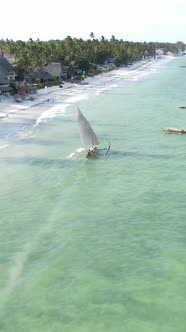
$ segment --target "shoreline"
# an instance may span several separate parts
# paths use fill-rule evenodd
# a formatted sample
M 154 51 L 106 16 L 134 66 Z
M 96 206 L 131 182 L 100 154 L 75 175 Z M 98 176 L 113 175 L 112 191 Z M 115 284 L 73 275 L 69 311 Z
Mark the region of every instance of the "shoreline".
M 21 102 L 18 102 L 10 100 L 1 100 L 0 105 L 0 125 L 13 123 L 18 125 L 20 133 L 20 126 L 25 127 L 25 125 L 31 125 L 32 128 L 37 126 L 40 123 L 59 114 L 64 114 L 69 106 L 76 103 L 81 100 L 86 99 L 90 96 L 96 96 L 108 89 L 113 89 L 119 81 L 126 80 L 131 80 L 138 79 L 151 72 L 150 69 L 164 59 L 160 58 L 161 59 L 141 60 L 128 67 L 122 67 L 90 77 L 85 78 L 84 84 L 72 83 L 65 82 L 62 88 L 55 86 L 42 89 L 37 91 L 33 96 L 33 100 L 26 99 Z M 12 133 L 10 132 L 6 132 L 5 137 Z M 11 126 L 7 126 L 9 131 L 10 131 Z
M 37 90 L 36 94 L 29 96 L 21 101 L 18 100 L 17 102 L 9 97 L 3 100 L 3 96 L 0 96 L 0 118 L 6 117 L 8 113 L 14 113 L 12 112 L 8 112 L 7 114 L 7 108 L 8 106 L 12 107 L 13 105 L 16 107 L 17 111 L 23 107 L 18 107 L 18 105 L 24 105 L 24 108 L 29 107 L 33 107 L 38 106 L 44 102 L 50 101 L 50 98 L 46 98 L 46 96 L 54 92 L 55 89 L 59 91 L 59 86 L 52 86 L 54 87 L 50 87 L 42 89 Z M 121 70 L 126 72 L 127 73 L 129 72 L 140 68 L 144 70 L 159 60 L 157 59 L 153 60 L 141 60 L 135 63 L 130 66 L 117 68 L 110 71 L 106 71 L 102 73 L 92 77 L 86 77 L 83 82 L 79 83 L 64 82 L 63 87 L 62 89 L 61 87 L 61 91 L 63 91 L 67 89 L 70 89 L 76 86 L 84 87 L 90 84 L 94 84 L 106 75 L 108 77 L 112 76 L 116 73 Z M 41 99 L 36 105 L 35 101 L 39 99 Z

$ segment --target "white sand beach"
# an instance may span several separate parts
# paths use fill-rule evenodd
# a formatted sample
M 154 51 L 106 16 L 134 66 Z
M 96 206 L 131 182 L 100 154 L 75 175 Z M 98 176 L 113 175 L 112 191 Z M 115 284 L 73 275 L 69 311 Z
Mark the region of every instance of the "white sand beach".
M 138 80 L 153 72 L 157 72 L 158 66 L 165 61 L 172 59 L 169 57 L 165 57 L 165 58 L 149 60 L 145 60 L 137 62 L 131 66 L 119 68 L 112 71 L 106 72 L 91 78 L 86 78 L 82 84 L 64 83 L 63 89 L 56 86 L 39 90 L 36 93 L 31 100 L 26 99 L 21 102 L 16 102 L 12 99 L 4 98 L 1 95 L 0 110 L 0 124 L 1 128 L 6 122 L 8 128 L 1 131 L 0 141 L 12 134 L 10 130 L 14 130 L 14 134 L 23 130 L 30 125 L 32 128 L 37 126 L 41 122 L 54 117 L 60 114 L 64 114 L 69 106 L 76 103 L 81 100 L 87 99 L 91 96 L 96 95 L 110 91 L 117 87 L 120 82 L 131 80 Z M 13 122 L 14 126 L 8 126 L 8 124 L 12 124 Z M 4 146 L 3 142 L 0 146 Z M 17 122 L 17 128 L 15 127 Z

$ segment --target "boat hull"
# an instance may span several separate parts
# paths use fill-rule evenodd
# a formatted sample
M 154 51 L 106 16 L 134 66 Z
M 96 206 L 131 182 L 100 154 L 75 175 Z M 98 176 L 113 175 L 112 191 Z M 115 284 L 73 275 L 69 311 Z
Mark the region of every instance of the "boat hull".
M 86 158 L 88 158 L 94 155 L 95 155 L 95 154 L 97 151 L 97 147 L 92 148 L 94 149 L 89 149 L 87 155 L 86 153 Z
M 186 134 L 186 129 L 182 128 L 165 128 L 161 130 L 163 131 L 161 132 L 167 133 L 171 133 L 182 134 Z

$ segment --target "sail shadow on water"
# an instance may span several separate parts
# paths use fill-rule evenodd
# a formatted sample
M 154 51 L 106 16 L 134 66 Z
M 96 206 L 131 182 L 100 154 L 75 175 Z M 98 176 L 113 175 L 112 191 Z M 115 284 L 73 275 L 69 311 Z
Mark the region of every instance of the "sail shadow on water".
M 126 158 L 124 157 L 141 158 L 148 158 L 165 159 L 170 159 L 175 157 L 168 155 L 152 154 L 139 153 L 135 152 L 122 151 L 116 150 L 112 150 L 110 153 L 112 157 L 117 158 L 122 158 L 120 157 Z
M 51 159 L 47 158 L 29 157 L 25 157 L 21 158 L 17 157 L 7 157 L 4 159 L 9 165 L 11 164 L 24 165 L 37 166 L 41 167 L 40 166 L 47 168 L 66 168 L 73 167 L 75 161 L 71 161 L 67 159 Z

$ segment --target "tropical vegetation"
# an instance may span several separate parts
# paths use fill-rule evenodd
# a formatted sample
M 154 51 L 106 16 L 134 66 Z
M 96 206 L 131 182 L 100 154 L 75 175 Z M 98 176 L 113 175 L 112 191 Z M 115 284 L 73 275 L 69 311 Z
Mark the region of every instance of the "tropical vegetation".
M 59 62 L 64 66 L 68 66 L 68 74 L 71 75 L 73 66 L 75 66 L 86 73 L 96 70 L 98 65 L 103 65 L 108 58 L 113 59 L 116 66 L 126 65 L 140 59 L 151 56 L 155 56 L 157 49 L 162 49 L 164 53 L 171 52 L 175 54 L 185 50 L 185 45 L 183 42 L 179 41 L 175 43 L 145 42 L 139 42 L 125 41 L 122 39 L 119 40 L 113 36 L 108 40 L 103 36 L 98 40 L 92 31 L 88 40 L 79 39 L 68 36 L 62 40 L 56 40 L 42 41 L 38 39 L 34 41 L 31 37 L 28 41 L 23 41 L 19 40 L 15 41 L 11 39 L 0 40 L 0 51 L 12 56 L 15 60 L 15 65 L 17 72 L 19 78 L 23 78 L 24 74 L 30 73 L 35 68 L 44 66 L 52 62 Z

